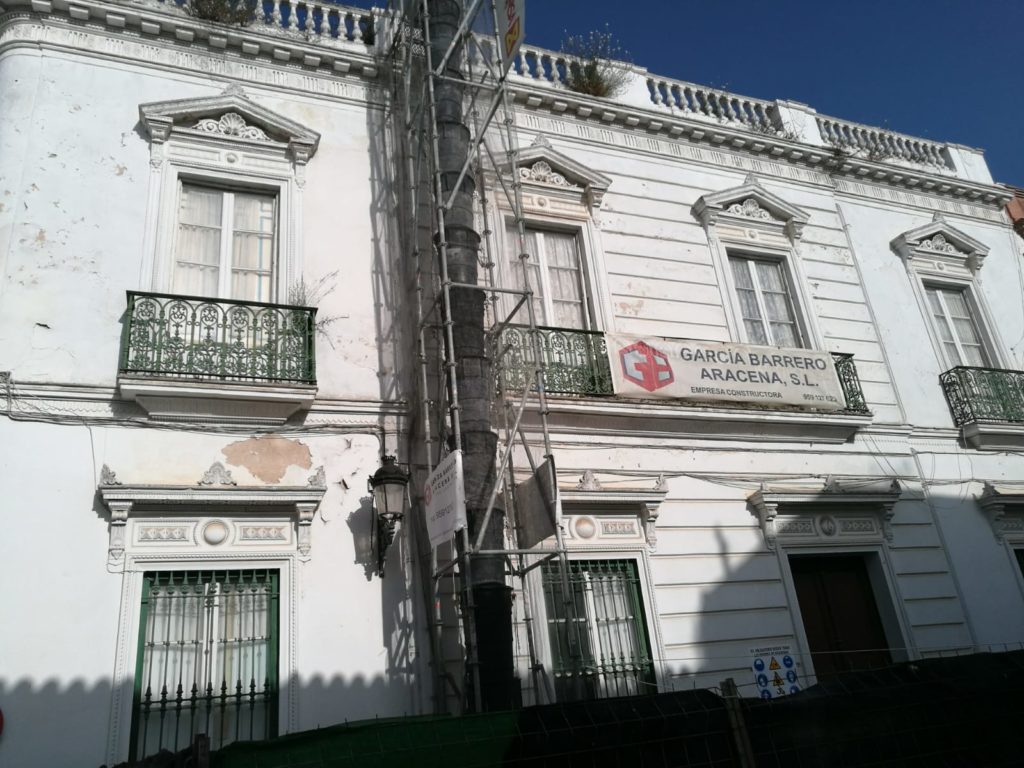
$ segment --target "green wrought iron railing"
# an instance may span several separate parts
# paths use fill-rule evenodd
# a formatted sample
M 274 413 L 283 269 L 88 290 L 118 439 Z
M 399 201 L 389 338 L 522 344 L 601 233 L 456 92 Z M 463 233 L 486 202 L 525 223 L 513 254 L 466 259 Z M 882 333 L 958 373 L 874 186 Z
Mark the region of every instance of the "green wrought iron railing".
M 165 749 L 174 752 L 191 743 L 197 734 L 206 734 L 214 750 L 232 742 L 259 740 L 276 736 L 278 721 L 279 571 L 257 570 L 146 572 L 143 581 L 130 742 L 131 762 L 156 754 Z
M 256 302 L 219 300 L 199 297 L 129 291 L 122 340 L 120 372 L 127 375 L 315 384 L 315 308 Z
M 544 373 L 545 391 L 552 394 L 607 395 L 614 394 L 605 340 L 602 333 L 580 330 L 539 326 L 537 332 Z M 521 390 L 531 383 L 536 360 L 529 327 L 508 325 L 503 331 L 500 339 L 501 351 L 504 352 L 501 383 L 506 390 Z
M 1024 423 L 1024 372 L 1011 370 L 960 366 L 940 374 L 940 381 L 955 422 L 958 427 L 975 423 Z
M 614 394 L 606 344 L 603 334 L 598 332 L 540 326 L 536 330 L 544 373 L 545 392 L 552 394 L 568 394 L 588 396 L 606 396 Z M 499 350 L 502 354 L 501 379 L 499 383 L 508 391 L 522 390 L 531 384 L 536 358 L 528 326 L 507 326 L 501 333 Z M 831 353 L 845 399 L 844 413 L 863 415 L 870 414 L 857 372 L 852 353 Z
M 558 564 L 549 562 L 542 567 L 542 580 L 556 694 L 559 701 L 615 697 L 656 693 L 657 688 L 636 562 L 632 560 L 569 560 L 565 580 L 570 592 L 563 593 L 563 578 Z
M 845 399 L 846 407 L 843 412 L 860 415 L 870 415 L 861 385 L 852 354 L 832 352 L 832 357 Z

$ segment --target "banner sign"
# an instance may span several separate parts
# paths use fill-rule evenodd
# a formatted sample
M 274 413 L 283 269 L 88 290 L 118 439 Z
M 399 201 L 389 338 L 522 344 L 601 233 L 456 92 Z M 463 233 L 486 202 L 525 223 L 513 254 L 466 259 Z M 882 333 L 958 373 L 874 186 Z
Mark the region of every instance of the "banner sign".
M 499 5 L 497 10 L 498 24 L 498 35 L 501 42 L 502 66 L 502 73 L 507 72 L 513 61 L 524 39 L 525 33 L 525 0 L 499 0 Z
M 705 402 L 724 401 L 793 406 L 823 410 L 840 410 L 845 408 L 845 398 L 830 353 L 804 349 L 793 349 L 724 343 L 606 334 L 615 393 L 622 396 L 644 398 L 677 398 Z
M 531 548 L 555 534 L 558 500 L 554 459 L 550 457 L 538 467 L 532 476 L 515 487 L 515 506 L 519 531 L 518 542 L 520 547 Z
M 426 511 L 426 524 L 431 546 L 435 547 L 449 540 L 455 532 L 465 527 L 467 523 L 462 457 L 461 451 L 455 451 L 442 460 L 430 475 L 424 485 L 423 494 Z

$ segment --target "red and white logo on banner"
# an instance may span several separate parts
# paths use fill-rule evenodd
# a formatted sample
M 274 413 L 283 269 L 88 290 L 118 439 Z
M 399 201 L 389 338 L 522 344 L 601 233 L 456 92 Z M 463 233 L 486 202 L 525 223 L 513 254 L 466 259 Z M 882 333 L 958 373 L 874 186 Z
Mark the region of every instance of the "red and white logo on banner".
M 625 379 L 651 392 L 673 383 L 674 375 L 666 354 L 641 341 L 621 349 L 619 353 L 622 373 Z

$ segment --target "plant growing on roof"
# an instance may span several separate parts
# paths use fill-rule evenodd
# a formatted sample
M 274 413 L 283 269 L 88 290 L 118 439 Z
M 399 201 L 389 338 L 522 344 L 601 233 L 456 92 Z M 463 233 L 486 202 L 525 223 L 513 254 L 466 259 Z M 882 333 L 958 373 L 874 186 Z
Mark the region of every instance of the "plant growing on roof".
M 186 12 L 191 16 L 207 21 L 244 26 L 252 22 L 255 18 L 257 6 L 260 0 L 187 0 L 185 7 Z
M 584 35 L 568 35 L 562 42 L 561 51 L 568 59 L 566 64 L 565 83 L 571 90 L 588 95 L 607 98 L 621 94 L 629 82 L 631 61 L 629 52 L 621 47 L 606 24 L 604 30 L 596 30 Z

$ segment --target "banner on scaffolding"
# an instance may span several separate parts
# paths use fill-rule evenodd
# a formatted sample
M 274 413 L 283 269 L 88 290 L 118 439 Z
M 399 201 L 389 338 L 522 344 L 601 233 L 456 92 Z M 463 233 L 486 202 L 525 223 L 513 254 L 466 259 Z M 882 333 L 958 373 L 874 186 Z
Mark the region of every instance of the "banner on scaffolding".
M 455 451 L 442 460 L 426 480 L 423 491 L 426 514 L 426 525 L 431 546 L 435 547 L 450 540 L 453 535 L 467 525 L 467 518 L 462 457 L 462 451 Z
M 502 50 L 502 74 L 508 71 L 524 39 L 525 31 L 525 0 L 500 0 L 498 11 L 498 32 Z
M 554 458 L 550 458 L 539 466 L 532 476 L 515 487 L 515 508 L 518 527 L 518 545 L 523 548 L 530 548 L 555 535 L 555 527 L 557 518 L 558 498 Z
M 679 398 L 708 402 L 732 401 L 772 406 L 783 405 L 831 411 L 845 409 L 845 397 L 830 353 L 805 349 L 792 349 L 740 344 L 606 334 L 606 338 L 615 393 L 621 395 L 640 398 Z

